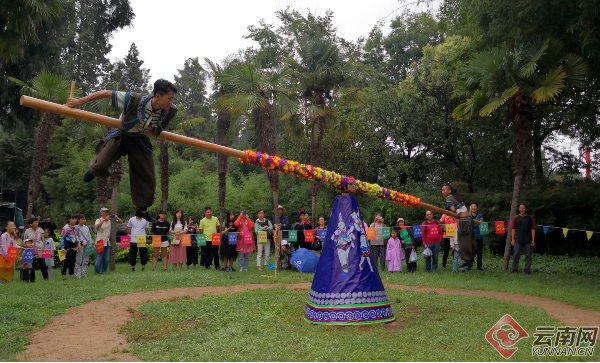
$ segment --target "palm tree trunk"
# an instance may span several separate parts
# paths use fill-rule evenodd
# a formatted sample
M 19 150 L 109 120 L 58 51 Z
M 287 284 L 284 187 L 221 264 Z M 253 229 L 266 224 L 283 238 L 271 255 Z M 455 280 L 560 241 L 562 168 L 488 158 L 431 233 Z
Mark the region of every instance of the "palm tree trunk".
M 515 177 L 513 187 L 513 194 L 511 202 L 510 223 L 516 214 L 518 207 L 521 190 L 522 182 L 527 170 L 531 164 L 532 141 L 532 114 L 527 97 L 519 93 L 508 102 L 509 110 L 511 112 L 513 133 L 513 141 L 512 150 L 514 170 Z M 507 271 L 510 257 L 512 237 L 511 233 L 507 233 L 502 270 Z
M 159 157 L 160 167 L 161 189 L 161 209 L 166 211 L 167 207 L 169 187 L 169 160 L 168 145 L 167 141 L 160 139 L 159 142 L 159 148 L 160 152 Z
M 513 193 L 511 203 L 511 209 L 510 213 L 509 224 L 506 235 L 506 240 L 502 270 L 507 272 L 509 265 L 511 255 L 512 239 L 510 224 L 517 212 L 523 176 L 522 174 L 516 174 L 515 177 L 513 187 Z
M 40 192 L 41 180 L 45 170 L 45 165 L 47 158 L 49 143 L 55 129 L 56 122 L 59 116 L 46 112 L 40 112 L 40 120 L 36 132 L 34 142 L 34 146 L 28 190 L 28 195 L 27 216 L 32 216 L 34 213 L 34 206 Z
M 255 130 L 258 143 L 259 151 L 265 152 L 271 155 L 278 155 L 277 132 L 274 117 L 273 108 L 271 104 L 267 104 L 266 106 L 251 110 L 255 124 Z M 280 221 L 280 218 L 278 208 L 278 197 L 279 175 L 278 171 L 269 170 L 265 170 L 266 177 L 270 184 L 273 194 L 274 205 L 273 207 L 274 221 L 277 225 Z M 266 97 L 265 91 L 261 91 L 261 96 Z
M 220 213 L 220 221 L 224 221 L 226 193 L 226 180 L 228 161 L 228 156 L 221 154 L 217 154 L 218 190 L 218 198 Z M 226 141 L 226 135 L 231 123 L 231 114 L 227 111 L 220 111 L 217 116 L 217 144 L 225 146 L 229 146 L 230 143 Z
M 314 134 L 311 143 L 310 162 L 313 167 L 319 167 L 322 165 L 323 145 L 323 140 L 325 129 L 325 122 L 321 117 L 314 122 L 318 122 L 318 133 L 315 137 Z M 317 196 L 319 191 L 320 185 L 318 182 L 314 182 L 310 181 L 310 186 L 312 197 L 312 210 L 311 214 L 312 220 L 312 224 L 316 226 L 316 206 Z
M 113 163 L 109 169 L 110 175 L 110 181 L 112 185 L 111 198 L 111 214 L 117 214 L 118 206 L 118 191 L 122 176 L 123 172 L 123 158 L 119 158 L 115 163 Z M 116 259 L 116 251 L 117 229 L 116 219 L 111 219 L 111 226 L 110 247 L 111 245 L 109 260 L 109 271 L 114 271 L 116 266 L 115 267 Z
M 99 208 L 102 208 L 106 206 L 108 189 L 108 178 L 100 177 L 96 177 L 96 189 Z M 97 144 L 96 149 L 96 155 L 98 155 L 104 143 L 103 139 Z

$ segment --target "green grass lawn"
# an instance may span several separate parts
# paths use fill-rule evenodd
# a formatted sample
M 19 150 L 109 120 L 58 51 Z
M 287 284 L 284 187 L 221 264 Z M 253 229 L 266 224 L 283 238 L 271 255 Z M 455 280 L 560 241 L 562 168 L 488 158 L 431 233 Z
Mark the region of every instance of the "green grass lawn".
M 240 293 L 207 295 L 195 300 L 185 298 L 174 301 L 157 301 L 143 304 L 139 315 L 120 330 L 127 336 L 135 355 L 146 361 L 498 361 L 503 359 L 485 339 L 485 334 L 504 314 L 509 313 L 531 335 L 515 345 L 520 348 L 511 359 L 516 361 L 559 360 L 578 360 L 574 358 L 546 358 L 532 357 L 531 350 L 535 328 L 542 325 L 561 326 L 560 321 L 549 317 L 543 310 L 486 298 L 403 291 L 387 291 L 398 323 L 397 327 L 380 324 L 359 327 L 312 325 L 303 320 L 302 315 L 307 296 L 305 292 L 277 288 L 249 291 Z
M 90 277 L 78 280 L 60 281 L 59 271 L 55 269 L 55 280 L 28 284 L 17 282 L 0 286 L 0 338 L 0 361 L 14 360 L 17 353 L 23 350 L 29 341 L 28 334 L 44 326 L 50 317 L 62 314 L 67 308 L 116 294 L 180 287 L 199 286 L 224 286 L 259 283 L 286 283 L 311 282 L 314 275 L 288 271 L 279 271 L 277 279 L 260 277 L 264 274 L 272 274 L 273 270 L 258 272 L 251 260 L 251 270 L 247 272 L 226 273 L 204 269 L 177 271 L 141 271 L 138 264 L 137 272 L 132 272 L 126 264 L 118 264 L 116 272 L 94 277 L 92 268 L 88 269 Z M 577 258 L 556 258 L 534 257 L 534 272 L 528 276 L 523 274 L 511 275 L 500 270 L 501 260 L 487 255 L 484 261 L 485 270 L 462 273 L 453 273 L 449 271 L 428 274 L 424 272 L 424 261 L 419 261 L 417 274 L 381 272 L 383 281 L 388 283 L 512 292 L 545 297 L 587 309 L 600 311 L 600 282 L 586 274 L 595 274 L 600 265 L 589 259 Z M 587 266 L 584 276 L 579 271 Z

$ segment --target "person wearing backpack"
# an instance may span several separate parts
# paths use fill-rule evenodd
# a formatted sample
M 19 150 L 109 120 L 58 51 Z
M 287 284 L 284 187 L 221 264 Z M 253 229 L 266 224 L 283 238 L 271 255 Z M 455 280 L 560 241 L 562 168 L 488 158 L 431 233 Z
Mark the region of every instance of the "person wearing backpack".
M 437 272 L 438 264 L 438 258 L 440 247 L 440 242 L 442 241 L 441 226 L 438 220 L 434 220 L 432 211 L 428 210 L 426 213 L 426 220 L 422 224 L 422 236 L 423 244 L 425 248 L 429 248 L 432 252 L 432 256 L 426 257 L 426 262 L 425 264 L 426 272 Z M 427 226 L 433 226 L 438 225 L 438 232 L 437 236 L 433 235 L 431 229 Z

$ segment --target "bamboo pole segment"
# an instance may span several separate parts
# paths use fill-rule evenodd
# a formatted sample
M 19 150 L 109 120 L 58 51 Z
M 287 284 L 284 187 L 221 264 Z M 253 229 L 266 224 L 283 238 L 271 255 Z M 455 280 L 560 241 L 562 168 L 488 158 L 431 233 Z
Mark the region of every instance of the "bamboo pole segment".
M 42 100 L 27 96 L 22 96 L 19 103 L 24 106 L 82 120 L 99 124 L 113 128 L 122 129 L 121 121 L 117 119 L 106 116 L 93 113 Z M 246 152 L 192 138 L 168 132 L 162 132 L 157 138 L 203 149 L 209 151 L 223 154 L 242 159 L 246 158 Z M 155 137 L 152 133 L 144 133 L 148 136 Z M 72 82 L 72 87 L 75 85 Z
M 74 98 L 75 82 L 76 81 L 71 81 L 70 93 L 70 97 L 68 98 Z

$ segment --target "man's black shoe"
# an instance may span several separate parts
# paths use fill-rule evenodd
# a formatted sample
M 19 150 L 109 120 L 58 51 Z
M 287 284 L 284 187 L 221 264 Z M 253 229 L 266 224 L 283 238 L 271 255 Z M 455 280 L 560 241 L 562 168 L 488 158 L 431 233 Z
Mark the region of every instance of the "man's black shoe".
M 463 261 L 462 265 L 460 267 L 461 269 L 465 269 L 468 265 L 469 264 L 465 261 Z
M 83 178 L 83 181 L 87 183 L 93 180 L 94 179 L 94 175 L 88 170 L 85 174 Z
M 480 271 L 484 269 L 481 267 L 477 267 L 477 270 L 481 270 Z
M 157 222 L 156 219 L 151 216 L 147 211 L 148 210 L 143 211 L 139 208 L 136 208 L 136 216 L 140 216 L 147 221 L 151 223 L 155 223 Z

